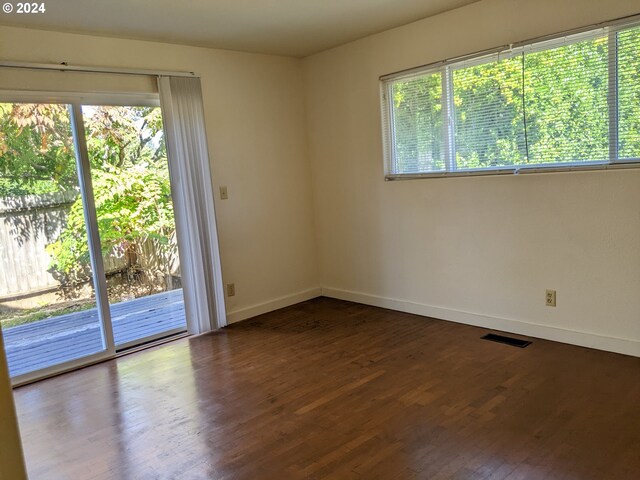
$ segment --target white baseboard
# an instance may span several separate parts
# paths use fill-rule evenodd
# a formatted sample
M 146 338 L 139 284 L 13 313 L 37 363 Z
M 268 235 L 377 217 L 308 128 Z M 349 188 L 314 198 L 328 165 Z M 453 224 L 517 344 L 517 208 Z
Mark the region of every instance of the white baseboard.
M 323 296 L 365 304 L 429 317 L 527 336 L 539 338 L 633 356 L 640 357 L 640 342 L 638 341 L 583 332 L 526 322 L 455 310 L 402 300 L 388 298 L 350 291 L 323 287 L 322 292 Z
M 319 287 L 317 287 L 274 299 L 266 302 L 243 308 L 227 313 L 227 323 L 231 324 L 285 307 L 321 296 L 323 290 Z

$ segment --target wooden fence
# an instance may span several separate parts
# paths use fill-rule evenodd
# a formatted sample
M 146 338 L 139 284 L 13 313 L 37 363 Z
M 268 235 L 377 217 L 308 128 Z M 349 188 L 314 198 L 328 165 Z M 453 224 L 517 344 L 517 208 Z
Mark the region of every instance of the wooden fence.
M 56 240 L 64 227 L 71 206 L 80 194 L 73 191 L 49 194 L 20 196 L 0 198 L 0 300 L 35 295 L 56 289 L 60 285 L 49 271 L 51 259 L 46 250 L 46 246 Z M 159 258 L 152 241 L 147 241 L 141 247 L 140 257 L 141 265 L 163 262 L 168 260 Z M 106 274 L 124 269 L 127 264 L 127 258 L 114 252 L 103 260 Z M 179 273 L 178 257 L 169 259 L 171 273 Z

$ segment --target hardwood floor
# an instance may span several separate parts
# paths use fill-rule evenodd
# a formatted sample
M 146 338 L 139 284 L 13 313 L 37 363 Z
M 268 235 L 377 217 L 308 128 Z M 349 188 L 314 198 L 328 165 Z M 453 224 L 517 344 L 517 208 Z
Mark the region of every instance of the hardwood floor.
M 15 390 L 30 479 L 320 479 L 636 479 L 640 468 L 640 359 L 535 339 L 531 346 L 521 349 L 479 339 L 487 330 L 325 298 L 319 298 L 191 339 L 184 339 Z

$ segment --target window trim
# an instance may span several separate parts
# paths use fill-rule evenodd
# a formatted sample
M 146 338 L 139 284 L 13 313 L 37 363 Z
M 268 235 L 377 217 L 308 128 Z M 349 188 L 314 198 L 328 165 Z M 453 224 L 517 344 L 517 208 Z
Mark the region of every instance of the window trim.
M 14 90 L 0 89 L 0 102 L 7 103 L 42 103 L 47 104 L 51 103 L 70 104 L 78 103 L 84 105 L 127 106 L 137 106 L 160 107 L 160 101 L 159 93 L 131 92 L 94 92 L 60 91 L 20 90 Z
M 543 36 L 493 48 L 379 76 L 385 180 L 400 180 L 422 178 L 435 178 L 542 173 L 640 168 L 640 158 L 618 158 L 618 90 L 617 35 L 619 31 L 640 26 L 640 14 L 637 14 L 550 35 Z M 452 73 L 455 69 L 488 62 L 491 57 L 499 58 L 545 50 L 552 43 L 563 37 L 571 37 L 573 43 L 583 37 L 597 36 L 598 33 L 608 37 L 609 72 L 607 100 L 609 116 L 609 158 L 605 161 L 589 161 L 491 167 L 459 170 L 455 170 L 455 116 L 451 115 L 452 105 L 451 91 Z M 438 73 L 442 74 L 442 101 L 444 148 L 446 170 L 414 173 L 392 173 L 397 171 L 394 113 L 391 99 L 391 89 L 394 81 L 425 75 Z M 470 65 L 459 65 L 468 61 Z

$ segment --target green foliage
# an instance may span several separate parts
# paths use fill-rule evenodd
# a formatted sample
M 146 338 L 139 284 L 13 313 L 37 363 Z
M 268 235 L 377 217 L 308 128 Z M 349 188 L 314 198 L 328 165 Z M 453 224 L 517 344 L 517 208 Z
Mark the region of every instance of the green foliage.
M 529 163 L 537 163 L 607 160 L 609 155 L 608 148 L 608 41 L 606 36 L 588 41 L 525 55 L 526 91 L 527 122 L 530 142 Z
M 619 157 L 628 159 L 640 157 L 640 27 L 619 33 L 619 65 L 618 74 L 619 94 Z
M 141 264 L 145 246 L 152 246 L 154 254 L 165 260 L 175 257 L 175 228 L 165 147 L 163 139 L 161 112 L 159 108 L 143 107 L 98 107 L 84 106 L 83 110 L 93 189 L 103 257 L 116 256 L 126 259 L 128 273 L 135 273 L 137 278 L 152 283 L 158 279 L 152 270 L 166 275 L 167 265 L 152 266 L 148 258 Z M 47 193 L 78 188 L 76 162 L 70 125 L 70 117 L 66 106 L 41 104 L 0 104 L 0 196 L 12 196 Z M 91 279 L 90 260 L 82 198 L 78 195 L 68 213 L 64 227 L 56 240 L 46 247 L 51 258 L 50 270 L 70 295 Z
M 0 103 L 0 196 L 49 193 L 63 189 L 73 188 L 77 183 L 75 172 L 75 160 L 72 135 L 66 106 L 51 104 L 12 104 Z
M 455 115 L 456 160 L 458 168 L 475 168 L 519 164 L 526 156 L 524 145 L 522 89 L 522 63 L 520 58 L 512 58 L 456 70 L 453 73 L 453 80 Z
M 130 268 L 140 268 L 136 264 L 136 257 L 145 241 L 152 240 L 158 253 L 169 255 L 174 248 L 171 239 L 175 228 L 167 168 L 151 168 L 149 164 L 141 163 L 126 168 L 113 166 L 105 170 L 94 170 L 92 177 L 95 196 L 95 202 L 103 257 L 113 253 L 122 256 L 127 256 Z M 47 251 L 52 257 L 51 267 L 66 284 L 76 284 L 86 282 L 90 277 L 90 260 L 84 218 L 82 201 L 80 196 L 71 207 L 65 228 L 58 239 L 47 247 Z
M 30 195 L 37 195 L 58 192 L 60 188 L 59 184 L 51 180 L 44 180 L 27 183 L 7 178 L 0 178 L 0 197 L 4 197 Z
M 440 72 L 413 78 L 393 84 L 393 112 L 397 138 L 396 147 L 396 160 L 398 164 L 398 169 L 405 172 L 416 171 L 435 170 L 444 168 L 443 153 L 443 140 L 442 131 L 443 125 L 441 99 L 442 95 L 442 80 Z
M 57 240 L 45 248 L 52 259 L 50 267 L 55 277 L 63 284 L 74 285 L 84 282 L 90 277 L 90 260 L 83 208 L 81 199 L 79 196 L 72 206 L 66 220 L 66 224 Z
M 608 96 L 609 80 L 608 37 L 597 38 L 550 49 L 499 59 L 478 65 L 458 66 L 451 72 L 454 110 L 454 139 L 457 168 L 462 169 L 583 161 L 606 161 L 609 157 L 609 127 Z M 442 111 L 442 73 L 432 73 L 393 83 L 393 120 L 397 166 L 398 171 L 404 173 L 444 169 L 444 127 Z M 640 27 L 618 33 L 619 137 L 620 158 L 640 158 Z
M 167 157 L 162 140 L 162 123 L 161 112 L 160 108 L 144 107 L 84 107 L 87 136 L 87 146 L 93 169 L 103 169 L 107 166 L 121 167 L 147 161 L 154 162 Z
M 167 163 L 162 135 L 160 109 L 143 107 L 85 107 L 85 121 L 95 203 L 103 257 L 114 255 L 126 258 L 129 273 L 143 271 L 139 261 L 145 241 L 153 242 L 155 254 L 168 258 L 176 247 L 171 241 L 175 227 Z M 74 285 L 86 282 L 90 277 L 90 259 L 83 210 L 82 200 L 79 196 L 70 209 L 65 228 L 57 240 L 46 248 L 52 259 L 51 267 L 63 284 Z M 152 276 L 148 276 L 147 281 L 153 281 Z

